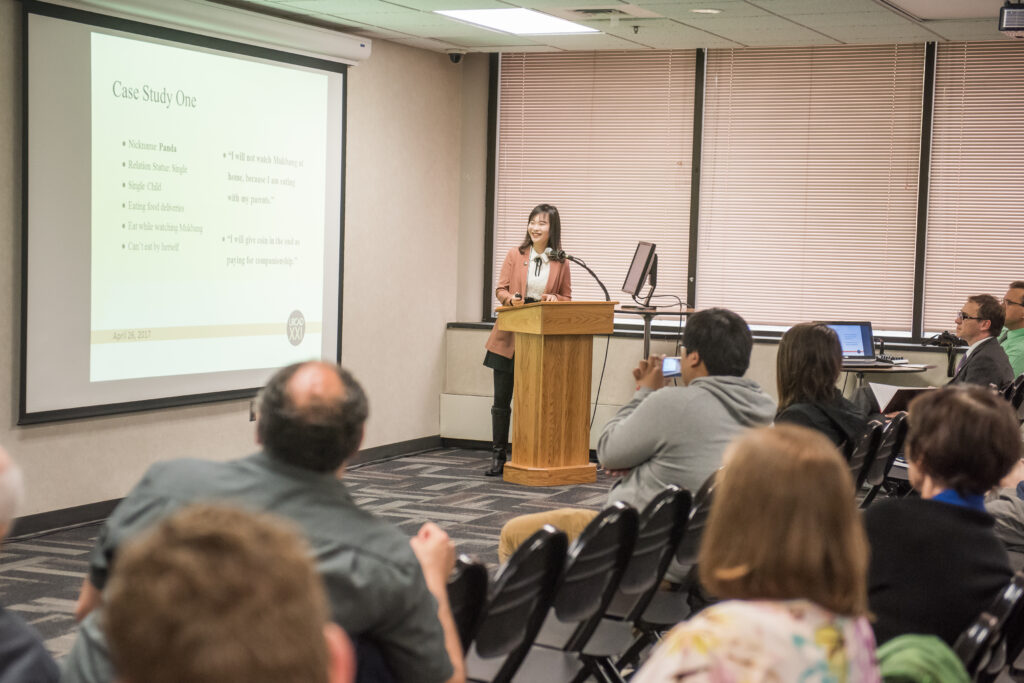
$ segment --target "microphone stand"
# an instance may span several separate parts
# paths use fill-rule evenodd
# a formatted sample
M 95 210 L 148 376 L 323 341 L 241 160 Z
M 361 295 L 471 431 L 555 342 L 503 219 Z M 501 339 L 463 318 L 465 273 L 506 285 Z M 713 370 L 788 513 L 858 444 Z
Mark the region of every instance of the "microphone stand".
M 565 254 L 564 258 L 584 268 L 593 278 L 601 288 L 605 297 L 605 301 L 610 301 L 610 298 L 608 290 L 591 268 L 590 268 L 580 259 L 570 255 Z

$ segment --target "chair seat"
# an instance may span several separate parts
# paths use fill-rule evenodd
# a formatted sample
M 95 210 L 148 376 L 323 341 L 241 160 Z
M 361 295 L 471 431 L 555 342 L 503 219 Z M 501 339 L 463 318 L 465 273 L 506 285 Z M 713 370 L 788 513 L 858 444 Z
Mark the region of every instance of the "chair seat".
M 533 646 L 526 658 L 512 679 L 514 683 L 567 683 L 575 679 L 584 667 L 577 654 L 543 647 Z
M 688 617 L 691 611 L 687 600 L 688 594 L 684 592 L 657 591 L 654 595 L 644 612 L 640 621 L 658 627 L 671 628 Z
M 488 683 L 494 679 L 497 675 L 505 661 L 505 657 L 483 658 L 477 654 L 475 646 L 471 646 L 465 655 L 465 667 L 467 675 L 467 680 L 482 683 Z

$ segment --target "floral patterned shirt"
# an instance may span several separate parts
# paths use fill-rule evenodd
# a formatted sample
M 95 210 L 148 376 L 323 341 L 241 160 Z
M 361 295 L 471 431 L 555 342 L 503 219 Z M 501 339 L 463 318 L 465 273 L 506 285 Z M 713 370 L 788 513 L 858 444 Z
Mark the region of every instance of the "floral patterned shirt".
M 872 628 L 865 618 L 838 616 L 807 600 L 777 601 L 747 601 L 735 600 L 712 605 L 691 619 L 676 626 L 657 647 L 650 658 L 633 679 L 633 683 L 667 683 L 676 681 L 722 683 L 878 683 L 880 677 L 875 655 L 875 642 Z

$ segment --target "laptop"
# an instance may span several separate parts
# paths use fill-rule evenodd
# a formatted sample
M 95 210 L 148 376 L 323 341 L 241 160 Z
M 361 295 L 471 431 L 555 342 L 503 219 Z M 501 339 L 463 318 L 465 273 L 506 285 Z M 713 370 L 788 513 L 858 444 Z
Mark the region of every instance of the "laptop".
M 826 324 L 836 332 L 840 341 L 842 352 L 842 363 L 844 367 L 869 366 L 879 365 L 879 361 L 876 357 L 873 342 L 873 334 L 871 322 L 826 322 Z

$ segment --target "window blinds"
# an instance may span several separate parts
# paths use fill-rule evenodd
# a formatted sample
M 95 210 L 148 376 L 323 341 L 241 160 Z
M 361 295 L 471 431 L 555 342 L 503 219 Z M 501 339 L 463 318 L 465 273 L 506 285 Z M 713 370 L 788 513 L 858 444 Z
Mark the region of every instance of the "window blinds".
M 924 45 L 872 46 L 712 50 L 708 52 L 697 275 L 697 307 L 722 306 L 738 311 L 751 324 L 787 325 L 807 320 L 836 319 L 871 320 L 878 330 L 909 330 L 912 316 L 917 188 L 920 145 Z
M 1011 281 L 1024 279 L 1024 165 L 1021 159 L 1024 135 L 1024 45 L 1007 42 L 939 44 L 937 57 L 932 151 L 925 265 L 924 334 L 953 329 L 955 315 L 969 295 L 989 293 L 1001 298 Z
M 544 201 L 558 206 L 562 221 L 562 248 L 585 261 L 606 284 L 613 300 L 626 301 L 629 297 L 619 291 L 638 240 L 656 242 L 659 259 L 658 293 L 685 297 L 689 234 L 689 214 L 695 51 L 610 52 L 502 54 L 500 70 L 493 274 L 496 283 L 505 254 L 524 239 L 529 211 Z M 603 300 L 600 289 L 584 270 L 572 265 L 574 300 Z

